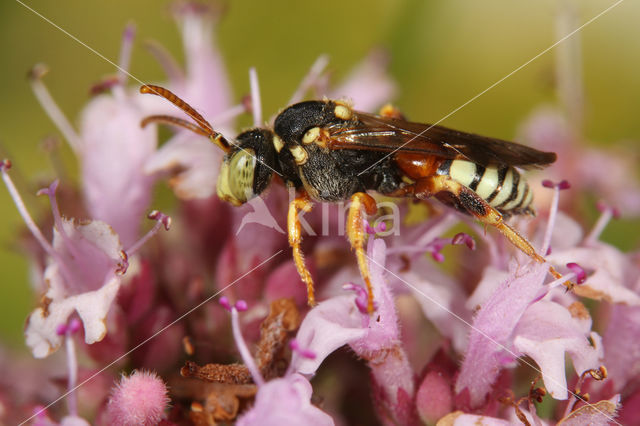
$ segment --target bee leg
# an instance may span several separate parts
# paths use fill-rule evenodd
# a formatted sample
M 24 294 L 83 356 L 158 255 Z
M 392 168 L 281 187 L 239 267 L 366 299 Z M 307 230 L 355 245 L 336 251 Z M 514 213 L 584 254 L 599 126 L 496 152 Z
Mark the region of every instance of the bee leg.
M 446 192 L 452 195 L 456 200 L 464 209 L 483 223 L 497 228 L 509 241 L 526 254 L 539 263 L 544 263 L 545 261 L 536 251 L 534 247 L 522 236 L 518 232 L 503 221 L 502 214 L 492 207 L 475 192 L 447 176 L 443 175 L 426 177 L 416 182 L 415 195 L 418 198 L 425 198 L 441 192 Z
M 367 309 L 370 315 L 374 310 L 374 304 L 373 293 L 365 250 L 365 243 L 367 236 L 364 223 L 365 217 L 363 210 L 368 214 L 375 214 L 377 208 L 375 200 L 369 195 L 363 192 L 359 192 L 352 195 L 347 220 L 347 235 L 352 247 L 355 252 L 359 268 L 366 285 L 368 294 Z
M 298 212 L 301 210 L 305 212 L 311 211 L 313 205 L 306 194 L 294 199 L 289 205 L 287 220 L 288 236 L 289 243 L 292 248 L 294 262 L 301 279 L 305 284 L 307 288 L 308 306 L 315 306 L 316 302 L 315 297 L 313 281 L 311 275 L 304 262 L 304 256 L 301 250 L 302 235 L 300 222 L 298 218 Z

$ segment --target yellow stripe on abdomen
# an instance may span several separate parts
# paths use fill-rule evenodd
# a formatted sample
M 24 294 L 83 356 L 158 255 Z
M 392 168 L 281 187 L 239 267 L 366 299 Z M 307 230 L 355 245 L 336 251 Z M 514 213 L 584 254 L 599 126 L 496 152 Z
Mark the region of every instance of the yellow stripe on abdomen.
M 525 211 L 532 201 L 532 193 L 527 183 L 517 170 L 511 167 L 496 167 L 492 166 L 484 167 L 475 163 L 463 160 L 446 160 L 438 170 L 438 174 L 445 174 L 466 187 L 472 190 L 494 208 L 503 211 L 508 211 L 513 209 Z

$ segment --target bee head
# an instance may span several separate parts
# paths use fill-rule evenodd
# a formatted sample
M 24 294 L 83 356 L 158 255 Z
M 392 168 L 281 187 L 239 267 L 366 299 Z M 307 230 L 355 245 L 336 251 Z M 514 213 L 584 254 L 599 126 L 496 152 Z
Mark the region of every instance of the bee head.
M 275 170 L 277 169 L 276 152 L 272 141 L 274 136 L 271 131 L 263 129 L 253 129 L 240 134 L 230 150 L 225 156 L 219 174 L 217 184 L 217 191 L 219 198 L 237 206 L 242 205 L 252 198 L 262 193 L 267 187 Z

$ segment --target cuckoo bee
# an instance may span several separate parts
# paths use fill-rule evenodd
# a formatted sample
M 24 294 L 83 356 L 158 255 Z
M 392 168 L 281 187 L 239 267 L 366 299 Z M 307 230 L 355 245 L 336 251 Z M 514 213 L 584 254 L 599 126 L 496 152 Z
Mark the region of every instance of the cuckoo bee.
M 531 244 L 514 229 L 504 222 L 504 218 L 513 214 L 533 214 L 531 189 L 516 168 L 544 167 L 556 160 L 556 153 L 539 151 L 519 144 L 453 130 L 444 127 L 405 121 L 393 108 L 382 109 L 380 116 L 352 110 L 345 102 L 329 100 L 301 102 L 287 107 L 276 118 L 272 129 L 257 128 L 242 132 L 232 144 L 219 133 L 194 109 L 168 90 L 158 86 L 146 85 L 139 90 L 166 98 L 189 115 L 194 122 L 168 116 L 150 116 L 142 123 L 161 122 L 184 127 L 209 138 L 226 153 L 218 178 L 217 191 L 220 198 L 238 206 L 265 191 L 275 173 L 279 174 L 287 185 L 295 187 L 298 195 L 290 204 L 288 212 L 288 236 L 296 267 L 307 288 L 309 305 L 315 305 L 313 280 L 304 263 L 301 247 L 301 226 L 298 220 L 299 210 L 310 211 L 313 201 L 326 202 L 351 201 L 347 219 L 347 237 L 355 252 L 359 268 L 368 289 L 368 311 L 374 312 L 373 296 L 365 251 L 366 233 L 364 229 L 365 214 L 376 213 L 376 202 L 366 191 L 374 191 L 387 196 L 421 199 L 433 197 L 496 228 L 518 248 L 538 262 L 544 261 Z

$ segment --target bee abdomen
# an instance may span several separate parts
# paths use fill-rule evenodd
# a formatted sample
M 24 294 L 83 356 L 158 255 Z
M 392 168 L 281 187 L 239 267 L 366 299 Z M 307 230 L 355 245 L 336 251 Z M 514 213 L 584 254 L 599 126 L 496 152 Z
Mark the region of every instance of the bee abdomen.
M 445 160 L 439 167 L 437 173 L 441 175 L 446 175 L 475 192 L 491 206 L 502 212 L 515 213 L 531 213 L 530 205 L 532 201 L 532 193 L 526 181 L 515 168 L 506 166 L 502 167 L 490 166 L 486 167 L 464 160 Z

